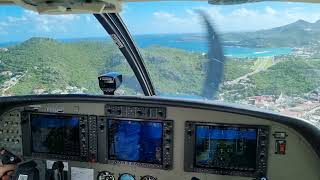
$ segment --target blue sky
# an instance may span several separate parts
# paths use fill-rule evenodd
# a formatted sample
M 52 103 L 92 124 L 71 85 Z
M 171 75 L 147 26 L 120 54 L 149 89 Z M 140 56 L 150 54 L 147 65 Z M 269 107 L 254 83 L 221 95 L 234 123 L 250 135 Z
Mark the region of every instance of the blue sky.
M 160 2 L 138 3 L 127 3 L 123 5 L 123 9 L 122 16 L 132 34 L 174 33 L 194 33 L 202 31 L 202 27 L 198 17 L 195 11 L 200 9 L 208 13 L 220 32 L 239 31 L 253 31 L 261 29 L 266 29 L 283 25 L 302 19 L 310 22 L 314 22 L 320 18 L 320 4 L 295 3 L 281 2 L 268 2 L 222 6 L 216 6 L 207 4 L 207 2 L 185 2 Z M 94 17 L 89 14 L 77 15 L 38 15 L 37 13 L 14 6 L 0 6 L 0 43 L 11 41 L 21 41 L 36 36 L 56 38 L 73 38 L 96 37 L 102 37 L 106 34 L 103 29 Z

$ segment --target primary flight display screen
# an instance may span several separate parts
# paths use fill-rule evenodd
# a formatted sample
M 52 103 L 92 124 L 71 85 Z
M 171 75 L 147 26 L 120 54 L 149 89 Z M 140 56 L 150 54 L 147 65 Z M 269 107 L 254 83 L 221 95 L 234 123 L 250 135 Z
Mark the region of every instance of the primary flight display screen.
M 79 156 L 80 154 L 80 149 L 79 126 L 79 117 L 75 116 L 42 114 L 30 114 L 32 143 L 32 153 L 42 153 L 62 155 Z
M 154 122 L 146 120 L 121 120 L 117 119 L 113 120 L 108 120 L 108 158 L 111 160 L 127 161 L 144 163 L 157 164 L 162 164 L 163 144 L 163 122 Z
M 221 169 L 253 171 L 256 169 L 257 140 L 257 129 L 248 127 L 221 126 L 217 125 L 196 125 L 195 130 L 196 130 L 195 139 L 195 163 L 196 167 L 203 168 Z

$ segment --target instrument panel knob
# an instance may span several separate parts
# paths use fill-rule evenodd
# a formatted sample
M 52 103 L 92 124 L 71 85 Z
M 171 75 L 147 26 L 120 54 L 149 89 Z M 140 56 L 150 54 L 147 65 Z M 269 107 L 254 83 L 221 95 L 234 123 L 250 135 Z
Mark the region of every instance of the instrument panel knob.
M 81 123 L 80 126 L 80 128 L 84 129 L 86 126 L 85 124 Z
M 103 171 L 99 172 L 97 180 L 115 180 L 115 178 L 113 174 L 113 173 L 106 171 Z

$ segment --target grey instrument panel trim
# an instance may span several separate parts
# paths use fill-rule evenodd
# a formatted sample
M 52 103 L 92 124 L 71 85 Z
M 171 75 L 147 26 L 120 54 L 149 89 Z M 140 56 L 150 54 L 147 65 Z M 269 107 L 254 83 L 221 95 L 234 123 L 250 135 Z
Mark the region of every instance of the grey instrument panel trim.
M 293 129 L 301 134 L 310 144 L 320 159 L 320 127 L 317 125 L 311 122 L 300 119 L 284 116 L 269 111 L 265 111 L 260 109 L 254 108 L 246 108 L 232 104 L 220 103 L 209 101 L 180 100 L 176 99 L 167 99 L 159 97 L 131 96 L 104 96 L 82 95 L 30 95 L 26 96 L 22 96 L 0 97 L 0 115 L 10 109 L 16 107 L 31 104 L 58 103 L 65 102 L 81 102 L 102 103 L 106 103 L 111 102 L 115 104 L 117 103 L 128 104 L 142 104 L 140 103 L 153 104 L 159 106 L 167 106 L 176 107 L 193 108 L 207 110 L 211 110 L 231 113 L 244 115 L 261 118 L 280 123 L 285 125 Z

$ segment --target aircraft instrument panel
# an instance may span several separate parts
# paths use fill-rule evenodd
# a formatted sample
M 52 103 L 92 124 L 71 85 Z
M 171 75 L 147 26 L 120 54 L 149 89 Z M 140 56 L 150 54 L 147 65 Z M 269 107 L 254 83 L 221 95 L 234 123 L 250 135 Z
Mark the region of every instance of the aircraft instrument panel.
M 117 120 L 113 119 L 108 121 L 108 159 L 113 160 L 127 161 L 136 162 L 156 164 L 162 164 L 162 159 L 163 153 L 162 149 L 163 139 L 163 123 L 159 122 L 142 121 L 126 120 Z
M 57 154 L 61 154 L 73 156 L 80 156 L 80 138 L 79 134 L 80 128 L 79 129 L 80 118 L 77 116 L 56 115 L 40 114 L 31 114 L 30 117 L 31 122 L 32 148 L 32 152 L 39 153 Z
M 189 151 L 185 151 L 185 157 L 193 157 L 185 164 L 185 168 L 187 171 L 200 172 L 205 172 L 218 174 L 233 175 L 250 176 L 255 177 L 266 173 L 267 157 L 268 131 L 268 127 L 264 126 L 241 125 L 229 124 L 216 124 L 193 122 L 186 122 L 186 126 L 185 147 L 192 147 Z
M 151 168 L 168 169 L 172 168 L 173 126 L 173 121 L 162 119 L 157 114 L 163 115 L 165 110 L 161 108 L 157 108 L 137 107 L 133 108 L 131 107 L 121 106 L 119 107 L 111 107 L 112 110 L 107 109 L 106 112 L 116 115 L 100 116 L 58 113 L 49 113 L 26 111 L 22 113 L 23 154 L 26 156 L 90 162 L 97 162 L 109 164 L 125 164 Z M 141 117 L 141 108 L 143 110 L 146 116 Z
M 16 107 L 0 116 L 0 145 L 23 159 L 23 162 L 36 161 L 42 180 L 54 172 L 53 168 L 62 163 L 66 180 L 122 180 L 126 179 L 141 180 L 155 180 L 172 179 L 201 180 L 215 179 L 224 180 L 237 179 L 241 180 L 290 179 L 319 179 L 317 157 L 312 154 L 308 142 L 301 137 L 298 132 L 278 123 L 262 118 L 203 109 L 179 107 L 173 107 L 162 104 L 154 104 L 138 103 L 108 102 L 95 103 L 79 102 L 38 104 Z M 303 165 L 298 162 L 311 162 Z
M 125 164 L 151 168 L 166 169 L 172 169 L 173 149 L 173 121 L 154 117 L 151 120 L 152 110 L 145 107 L 134 108 L 125 106 L 113 107 L 106 107 L 112 110 L 105 110 L 116 115 L 102 116 L 82 115 L 55 113 L 24 112 L 22 117 L 27 123 L 23 123 L 22 130 L 25 144 L 23 154 L 27 156 L 94 162 L 110 164 Z M 186 121 L 185 130 L 185 170 L 193 172 L 204 172 L 216 174 L 246 176 L 256 177 L 260 174 L 266 174 L 268 134 L 268 127 L 261 126 L 226 124 L 216 124 L 193 122 Z M 166 111 L 162 109 L 160 111 L 162 115 Z M 141 112 L 145 113 L 141 118 Z
M 200 125 L 196 127 L 195 154 L 195 167 L 212 168 L 224 168 L 229 169 L 233 168 L 237 169 L 237 168 L 246 170 L 250 171 L 254 170 L 256 165 L 256 161 L 255 156 L 251 156 L 256 154 L 257 140 L 257 130 L 253 128 L 224 127 L 204 126 Z
M 265 125 L 226 123 L 215 123 L 199 121 L 190 121 L 186 119 L 182 123 L 166 117 L 168 113 L 166 107 L 117 105 L 105 104 L 103 113 L 97 114 L 64 112 L 49 112 L 34 110 L 27 108 L 21 111 L 21 125 L 22 151 L 24 157 L 48 160 L 56 160 L 98 164 L 119 167 L 145 168 L 156 170 L 177 171 L 176 156 L 180 156 L 177 160 L 184 162 L 180 166 L 184 172 L 247 177 L 263 177 L 267 176 L 269 137 L 269 126 Z M 117 174 L 111 173 L 118 170 L 108 168 L 104 171 L 98 171 L 99 177 L 120 177 L 125 178 L 135 174 L 131 171 Z M 150 179 L 149 174 L 145 173 L 143 177 Z M 177 147 L 179 152 L 174 153 Z M 180 144 L 178 148 L 175 144 Z

